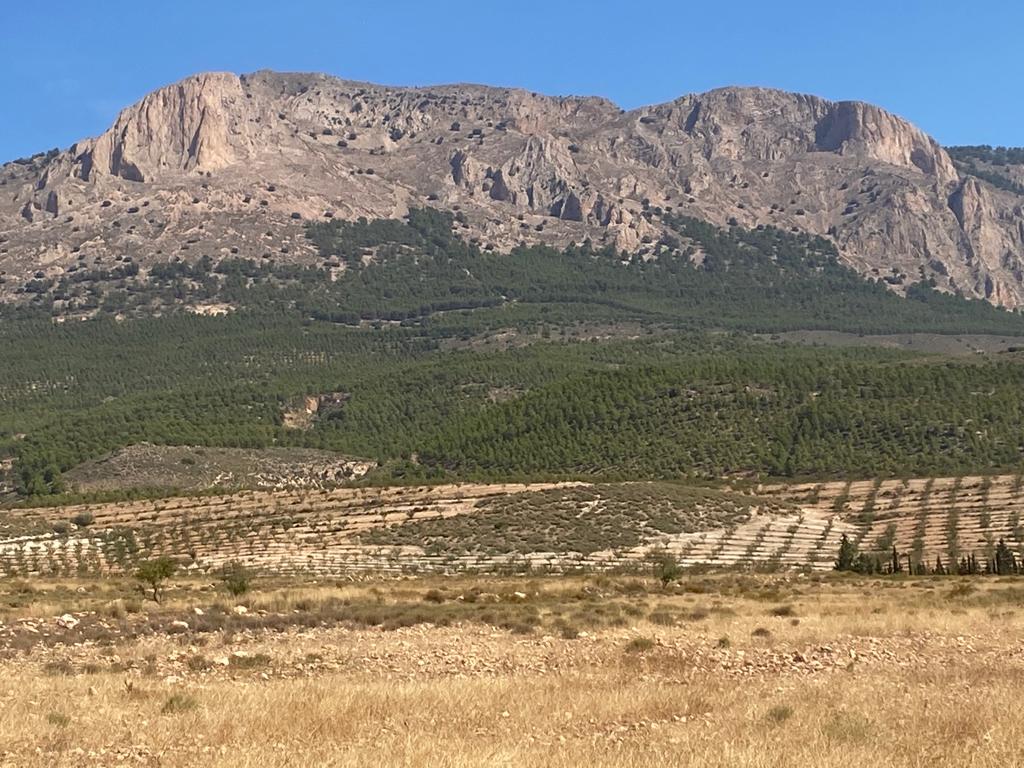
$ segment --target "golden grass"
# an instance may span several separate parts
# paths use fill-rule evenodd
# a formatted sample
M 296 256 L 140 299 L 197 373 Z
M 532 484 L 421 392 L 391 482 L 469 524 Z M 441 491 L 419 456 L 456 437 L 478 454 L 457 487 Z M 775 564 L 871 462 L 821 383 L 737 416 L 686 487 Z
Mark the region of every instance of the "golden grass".
M 401 630 L 286 628 L 237 636 L 156 635 L 107 647 L 37 648 L 0 662 L 0 765 L 33 767 L 114 765 L 205 766 L 628 766 L 698 765 L 735 767 L 886 765 L 1016 766 L 1024 732 L 1024 715 L 1015 704 L 1024 676 L 1020 587 L 1012 580 L 975 579 L 973 591 L 958 587 L 960 580 L 879 580 L 725 576 L 688 578 L 669 592 L 637 579 L 595 579 L 423 580 L 315 586 L 276 583 L 245 599 L 256 610 L 291 611 L 341 597 L 354 603 L 420 601 L 433 589 L 452 597 L 478 585 L 492 595 L 522 590 L 546 617 L 577 609 L 587 589 L 599 593 L 589 605 L 643 606 L 624 626 L 603 628 L 571 641 L 542 628 L 524 637 L 476 624 Z M 176 680 L 164 680 L 167 661 L 181 655 L 208 659 L 238 649 L 270 659 L 262 664 L 175 674 Z M 198 585 L 181 582 L 171 593 L 171 608 L 184 610 L 224 599 Z M 823 652 L 823 668 L 791 660 Z M 673 623 L 647 620 L 655 612 L 683 617 Z
M 365 765 L 481 766 L 506 765 L 584 765 L 837 766 L 866 761 L 922 767 L 960 762 L 978 766 L 1015 765 L 1024 721 L 1013 704 L 1020 674 L 1003 679 L 969 668 L 909 674 L 900 672 L 786 682 L 759 679 L 742 685 L 708 676 L 681 683 L 644 681 L 615 668 L 554 677 L 395 682 L 325 677 L 269 683 L 225 681 L 194 692 L 195 708 L 164 714 L 170 694 L 158 684 L 129 695 L 113 676 L 53 680 L 19 675 L 5 679 L 5 704 L 0 722 L 5 752 L 23 766 L 75 765 L 112 762 L 116 754 L 136 753 L 148 764 L 191 765 L 201 758 L 210 766 Z M 68 716 L 68 725 L 50 722 L 50 712 Z M 772 715 L 781 706 L 792 710 L 784 720 Z

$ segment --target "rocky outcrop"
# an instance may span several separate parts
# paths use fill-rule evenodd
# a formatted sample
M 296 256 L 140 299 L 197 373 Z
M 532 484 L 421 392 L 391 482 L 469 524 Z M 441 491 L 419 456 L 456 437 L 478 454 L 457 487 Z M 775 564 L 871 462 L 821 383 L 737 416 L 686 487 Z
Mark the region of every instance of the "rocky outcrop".
M 998 304 L 1011 305 L 1019 304 L 1020 285 L 1024 275 L 1024 220 L 1019 203 L 1015 211 L 1000 210 L 1000 203 L 985 184 L 974 178 L 967 178 L 957 185 L 949 200 L 949 205 L 961 228 L 966 261 L 971 268 L 985 298 Z
M 87 182 L 94 175 L 106 174 L 137 182 L 152 181 L 169 172 L 187 171 L 208 172 L 239 162 L 249 155 L 251 145 L 246 134 L 247 111 L 239 78 L 225 72 L 198 75 L 154 92 L 120 114 L 113 126 L 96 139 L 82 143 L 75 159 L 74 174 Z
M 316 256 L 302 235 L 302 222 L 325 217 L 399 217 L 412 206 L 433 205 L 460 211 L 462 233 L 500 251 L 524 241 L 560 245 L 585 239 L 652 258 L 663 231 L 659 215 L 667 210 L 712 221 L 805 230 L 833 238 L 845 260 L 868 276 L 886 276 L 897 291 L 920 278 L 1010 307 L 1024 304 L 1024 198 L 958 171 L 945 151 L 920 129 L 875 106 L 757 88 L 725 88 L 627 112 L 600 98 L 553 98 L 524 91 L 465 85 L 422 88 L 393 88 L 314 75 L 261 72 L 250 75 L 203 74 L 156 91 L 122 112 L 110 129 L 69 149 L 0 167 L 0 269 L 8 277 L 0 291 L 12 291 L 40 267 L 55 275 L 84 259 L 97 265 L 127 254 L 140 263 L 225 255 L 304 261 Z
M 904 168 L 915 167 L 925 174 L 935 177 L 942 184 L 957 181 L 958 175 L 951 160 L 936 142 L 915 127 L 875 106 L 857 102 L 841 102 L 831 106 L 815 127 L 815 144 L 817 149 L 841 153 L 854 152 L 882 163 Z

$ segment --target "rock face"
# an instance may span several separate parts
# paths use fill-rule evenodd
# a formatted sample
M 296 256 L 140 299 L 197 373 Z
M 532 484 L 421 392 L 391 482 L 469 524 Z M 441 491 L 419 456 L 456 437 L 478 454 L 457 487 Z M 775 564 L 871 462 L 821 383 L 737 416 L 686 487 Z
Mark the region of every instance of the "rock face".
M 551 98 L 521 91 L 465 85 L 423 88 L 391 88 L 314 75 L 261 72 L 252 75 L 202 74 L 161 89 L 123 111 L 109 131 L 67 149 L 0 166 L 0 292 L 12 292 L 38 271 L 57 276 L 81 263 L 102 266 L 127 256 L 140 263 L 225 255 L 307 261 L 317 257 L 301 233 L 307 219 L 400 216 L 411 207 L 431 205 L 462 211 L 466 235 L 502 251 L 522 241 L 561 244 L 586 239 L 643 252 L 663 234 L 651 209 L 660 208 L 713 221 L 803 229 L 833 238 L 846 262 L 867 275 L 886 277 L 896 289 L 929 277 L 942 287 L 1013 308 L 1024 303 L 1024 197 L 959 172 L 944 149 L 916 127 L 874 106 L 755 88 L 726 88 L 628 112 L 600 98 Z
M 74 160 L 74 175 L 88 182 L 93 173 L 114 176 L 135 182 L 156 181 L 170 173 L 194 171 L 202 173 L 220 169 L 247 159 L 252 148 L 242 107 L 245 99 L 240 80 L 231 74 L 216 73 L 200 75 L 149 94 L 137 105 L 121 113 L 114 125 L 97 139 L 80 144 Z

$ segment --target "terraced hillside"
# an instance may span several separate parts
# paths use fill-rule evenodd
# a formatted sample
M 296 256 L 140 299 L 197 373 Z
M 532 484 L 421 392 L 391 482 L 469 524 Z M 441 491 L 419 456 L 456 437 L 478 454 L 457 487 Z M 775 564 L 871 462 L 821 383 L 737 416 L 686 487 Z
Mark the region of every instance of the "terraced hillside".
M 668 553 L 685 566 L 831 569 L 841 535 L 846 534 L 865 551 L 888 552 L 894 545 L 915 563 L 951 562 L 966 554 L 989 558 L 1001 538 L 1016 552 L 1024 552 L 1024 489 L 1019 475 L 761 486 L 755 494 L 690 487 L 671 483 L 484 485 L 461 485 L 292 491 L 247 491 L 234 494 L 8 511 L 0 514 L 0 574 L 12 576 L 116 573 L 130 571 L 139 560 L 161 554 L 174 557 L 192 572 L 212 572 L 234 560 L 266 573 L 338 576 L 360 571 L 468 571 L 526 567 L 551 570 L 636 568 Z
M 981 558 L 991 558 L 999 540 L 1003 539 L 1019 557 L 1024 550 L 1024 528 L 1021 524 L 1021 514 L 1024 509 L 1024 478 L 1020 475 L 974 476 L 876 481 L 838 482 L 820 484 L 763 486 L 758 490 L 762 495 L 795 503 L 809 515 L 830 515 L 851 525 L 856 532 L 856 541 L 862 550 L 889 551 L 894 545 L 914 563 L 934 564 L 939 557 L 945 564 L 971 554 Z
M 340 575 L 354 571 L 476 570 L 528 565 L 559 570 L 575 567 L 607 568 L 643 560 L 651 549 L 666 547 L 681 552 L 733 528 L 745 529 L 753 519 L 781 520 L 785 501 L 764 506 L 754 497 L 661 484 L 590 486 L 570 484 L 473 485 L 293 492 L 243 492 L 227 496 L 189 497 L 8 512 L 0 518 L 0 574 L 21 575 L 124 572 L 141 559 L 164 553 L 184 561 L 192 571 L 212 571 L 235 559 L 266 572 Z

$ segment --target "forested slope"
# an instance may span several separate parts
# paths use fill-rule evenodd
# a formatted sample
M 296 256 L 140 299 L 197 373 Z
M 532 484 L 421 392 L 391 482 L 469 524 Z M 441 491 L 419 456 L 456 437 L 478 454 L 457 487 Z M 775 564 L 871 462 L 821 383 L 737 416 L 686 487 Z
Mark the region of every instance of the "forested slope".
M 10 482 L 20 493 L 37 496 L 63 491 L 62 472 L 90 458 L 136 442 L 257 447 L 274 445 L 324 448 L 379 461 L 378 481 L 455 478 L 646 478 L 919 474 L 1016 469 L 1021 462 L 1024 419 L 1019 395 L 1024 362 L 1013 350 L 985 360 L 957 360 L 881 350 L 795 347 L 753 340 L 745 332 L 816 328 L 856 331 L 1024 334 L 1021 316 L 913 284 L 904 297 L 839 265 L 828 241 L 774 230 L 720 230 L 692 220 L 665 217 L 679 235 L 659 242 L 656 262 L 580 245 L 561 253 L 533 246 L 502 255 L 485 252 L 451 234 L 458 221 L 437 211 L 416 211 L 406 221 L 333 223 L 311 227 L 308 233 L 324 256 L 324 269 L 304 269 L 228 259 L 199 263 L 169 262 L 147 274 L 80 285 L 95 304 L 91 320 L 53 323 L 48 315 L 74 307 L 76 286 L 51 286 L 28 309 L 8 307 L 0 329 L 0 453 L 14 459 Z M 285 413 L 305 396 L 333 392 L 335 405 L 318 413 L 306 430 L 287 425 Z M 234 307 L 225 317 L 198 317 L 182 308 L 217 301 Z

